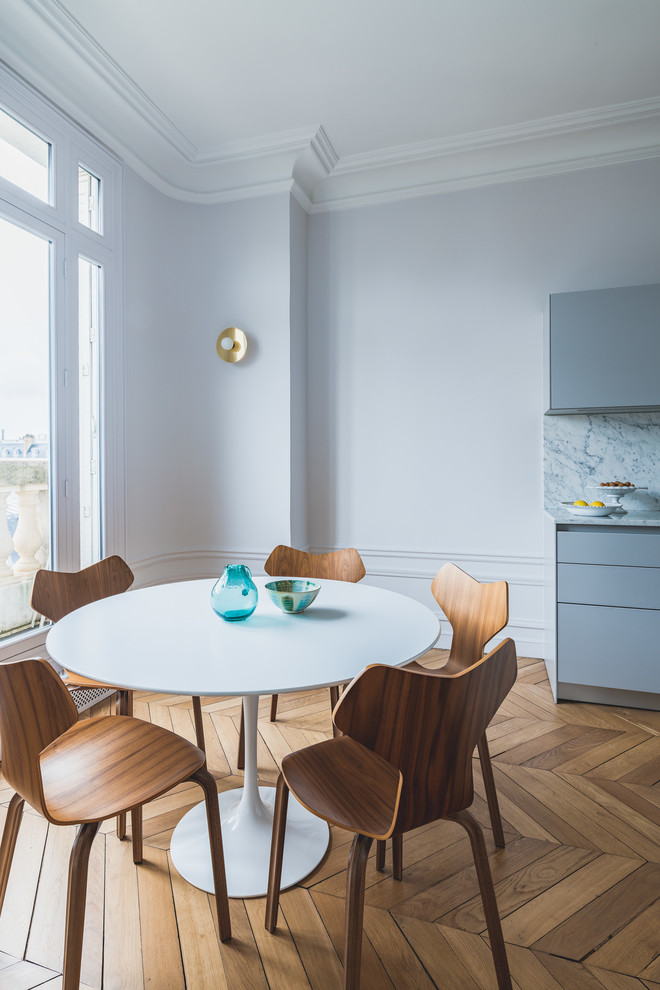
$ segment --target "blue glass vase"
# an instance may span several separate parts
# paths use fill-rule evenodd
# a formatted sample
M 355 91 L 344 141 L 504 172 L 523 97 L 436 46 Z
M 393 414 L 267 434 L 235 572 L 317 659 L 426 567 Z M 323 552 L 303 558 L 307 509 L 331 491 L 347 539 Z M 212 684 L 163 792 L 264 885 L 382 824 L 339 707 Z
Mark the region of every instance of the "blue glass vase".
M 249 568 L 242 564 L 226 565 L 222 576 L 213 587 L 211 594 L 211 601 L 214 611 L 224 619 L 228 621 L 244 620 L 254 612 L 258 599 L 258 593 Z

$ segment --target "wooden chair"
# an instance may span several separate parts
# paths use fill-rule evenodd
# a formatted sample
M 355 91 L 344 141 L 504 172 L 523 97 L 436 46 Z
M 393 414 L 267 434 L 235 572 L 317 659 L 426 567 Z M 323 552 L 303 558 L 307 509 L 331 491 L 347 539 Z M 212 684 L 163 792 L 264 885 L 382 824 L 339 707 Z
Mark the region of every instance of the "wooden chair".
M 485 647 L 490 640 L 508 624 L 508 582 L 481 583 L 452 563 L 446 563 L 437 573 L 432 584 L 432 592 L 450 623 L 453 631 L 450 655 L 446 664 L 438 670 L 429 670 L 413 660 L 406 668 L 439 676 L 453 674 L 465 669 L 483 656 Z M 478 751 L 495 844 L 504 848 L 505 841 L 485 730 L 478 743 Z M 399 881 L 402 877 L 402 839 L 399 835 L 392 843 L 393 875 Z M 385 842 L 379 842 L 377 848 L 377 868 L 382 871 L 385 861 Z
M 218 930 L 222 941 L 231 936 L 217 791 L 213 777 L 206 768 L 204 753 L 191 743 L 161 727 L 127 716 L 104 716 L 78 721 L 76 707 L 61 678 L 48 662 L 37 658 L 0 664 L 0 729 L 3 775 L 16 792 L 10 802 L 0 847 L 0 911 L 3 903 L 25 801 L 55 825 L 80 825 L 70 856 L 66 916 L 62 990 L 78 990 L 79 986 L 89 854 L 101 821 L 140 806 L 188 779 L 197 782 L 204 791 L 210 840 Z
M 355 833 L 348 862 L 344 957 L 344 990 L 359 990 L 366 859 L 373 840 L 384 840 L 444 817 L 459 823 L 469 835 L 494 961 L 499 990 L 512 990 L 507 959 L 482 830 L 475 818 L 466 810 L 473 801 L 472 753 L 489 722 L 514 684 L 517 672 L 515 644 L 509 639 L 468 669 L 440 678 L 428 672 L 378 665 L 367 667 L 345 691 L 334 713 L 334 721 L 344 734 L 284 757 L 277 785 L 265 925 L 272 933 L 276 926 L 289 790 L 310 812 L 336 826 Z
M 31 598 L 31 606 L 34 611 L 55 623 L 71 612 L 93 602 L 127 591 L 133 583 L 134 575 L 127 563 L 119 556 L 113 555 L 78 572 L 60 572 L 42 569 L 36 573 Z M 133 716 L 132 692 L 101 683 L 64 670 L 62 680 L 69 690 L 104 688 L 117 691 L 117 714 Z M 193 698 L 193 706 L 197 746 L 205 752 L 200 698 Z M 117 833 L 120 840 L 126 837 L 126 815 L 122 812 L 117 821 Z M 141 817 L 141 812 L 138 808 L 134 814 Z M 142 831 L 139 824 L 137 830 Z M 133 821 L 134 832 L 136 827 Z
M 365 576 L 366 571 L 362 560 L 357 550 L 350 548 L 323 554 L 312 554 L 284 545 L 278 545 L 271 553 L 264 566 L 266 574 L 275 577 L 297 577 L 322 580 L 336 580 L 357 583 Z M 244 769 L 244 733 L 243 714 L 241 709 L 241 716 L 237 765 L 239 769 Z M 274 721 L 277 715 L 278 695 L 274 693 L 271 697 L 270 721 Z M 330 702 L 332 711 L 339 698 L 339 685 L 330 687 Z

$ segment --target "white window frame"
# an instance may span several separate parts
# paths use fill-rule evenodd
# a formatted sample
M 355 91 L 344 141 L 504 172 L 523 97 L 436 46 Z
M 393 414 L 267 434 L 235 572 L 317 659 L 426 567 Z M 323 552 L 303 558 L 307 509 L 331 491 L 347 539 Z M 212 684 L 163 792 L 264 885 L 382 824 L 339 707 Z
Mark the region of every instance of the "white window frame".
M 11 220 L 52 240 L 51 383 L 51 484 L 55 493 L 51 533 L 53 566 L 70 571 L 78 567 L 80 531 L 78 508 L 79 499 L 77 346 L 78 326 L 78 256 L 103 266 L 102 340 L 100 350 L 100 395 L 101 525 L 103 554 L 126 554 L 125 503 L 125 405 L 122 230 L 123 206 L 123 168 L 122 163 L 63 113 L 5 67 L 0 64 L 0 107 L 51 144 L 51 203 L 46 203 L 0 177 L 0 211 Z M 102 230 L 97 233 L 78 221 L 78 164 L 101 179 Z M 19 655 L 43 642 L 43 632 L 19 634 L 0 647 L 0 660 Z

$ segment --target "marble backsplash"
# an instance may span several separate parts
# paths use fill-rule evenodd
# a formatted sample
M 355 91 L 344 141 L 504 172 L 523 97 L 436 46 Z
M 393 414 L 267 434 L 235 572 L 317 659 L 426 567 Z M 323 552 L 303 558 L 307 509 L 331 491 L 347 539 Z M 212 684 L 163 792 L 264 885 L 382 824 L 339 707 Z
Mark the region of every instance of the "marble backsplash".
M 660 510 L 660 412 L 544 416 L 544 507 L 557 507 L 561 502 L 583 498 L 589 501 L 599 498 L 597 494 L 588 490 L 586 486 L 606 481 L 630 481 L 636 486 L 648 489 L 623 498 L 622 505 L 627 510 Z

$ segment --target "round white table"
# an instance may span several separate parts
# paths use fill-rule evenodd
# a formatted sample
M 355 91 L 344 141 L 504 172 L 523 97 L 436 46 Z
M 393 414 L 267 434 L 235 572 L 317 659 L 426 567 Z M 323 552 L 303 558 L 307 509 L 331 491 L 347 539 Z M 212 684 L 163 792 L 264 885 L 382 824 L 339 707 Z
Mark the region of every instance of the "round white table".
M 439 636 L 439 620 L 429 608 L 407 597 L 368 585 L 324 580 L 317 599 L 305 612 L 295 615 L 283 613 L 273 604 L 263 586 L 267 579 L 255 578 L 260 597 L 255 612 L 245 621 L 227 622 L 214 613 L 209 602 L 214 580 L 190 581 L 135 590 L 87 605 L 58 621 L 47 635 L 48 654 L 72 672 L 128 689 L 199 696 L 243 696 L 245 723 L 245 785 L 219 794 L 229 897 L 263 896 L 266 892 L 275 788 L 257 785 L 257 714 L 259 695 L 312 689 L 347 682 L 369 663 L 403 664 L 424 654 Z M 329 839 L 328 826 L 295 802 L 289 802 L 282 882 L 283 890 L 307 876 L 324 857 Z M 172 835 L 171 856 L 178 871 L 195 886 L 213 891 L 204 802 L 185 814 Z

